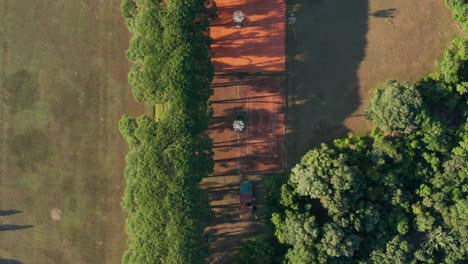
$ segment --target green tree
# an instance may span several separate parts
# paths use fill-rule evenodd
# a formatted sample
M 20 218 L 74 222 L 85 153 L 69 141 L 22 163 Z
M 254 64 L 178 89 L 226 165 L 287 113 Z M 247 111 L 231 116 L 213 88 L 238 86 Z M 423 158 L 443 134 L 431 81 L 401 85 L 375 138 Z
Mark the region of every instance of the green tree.
M 421 123 L 421 114 L 423 110 L 423 102 L 421 94 L 416 88 L 414 84 L 403 82 L 403 83 L 395 81 L 387 81 L 382 88 L 376 89 L 370 99 L 370 100 L 367 110 L 367 117 L 375 122 L 373 123 L 385 132 L 390 134 L 394 132 L 408 134 L 418 129 Z
M 424 245 L 424 249 L 431 255 L 436 251 L 443 250 L 452 251 L 457 250 L 458 246 L 457 248 L 456 242 L 453 237 L 448 234 L 442 230 L 440 226 L 429 232 L 428 231 L 426 243 L 425 241 Z
M 452 9 L 453 13 L 453 17 L 460 25 L 464 30 L 467 34 L 468 32 L 468 4 L 466 0 L 446 0 L 447 5 Z
M 355 168 L 346 165 L 346 157 L 343 155 L 337 155 L 335 150 L 329 148 L 323 144 L 320 149 L 316 149 L 309 152 L 303 157 L 301 163 L 292 169 L 290 178 L 290 182 L 299 195 L 307 195 L 314 199 L 319 199 L 323 207 L 327 209 L 334 214 L 339 214 L 349 211 L 351 207 L 363 194 L 364 182 L 359 170 Z
M 122 263 L 204 263 L 208 253 L 208 241 L 204 231 L 212 216 L 206 194 L 200 187 L 200 181 L 214 169 L 212 141 L 203 133 L 208 126 L 211 110 L 208 101 L 211 91 L 210 84 L 213 77 L 209 48 L 210 43 L 209 26 L 213 11 L 209 1 L 194 0 L 121 0 L 121 10 L 129 30 L 132 34 L 126 55 L 132 64 L 128 76 L 134 98 L 139 101 L 151 104 L 164 103 L 168 106 L 167 112 L 156 121 L 146 116 L 135 118 L 123 116 L 119 124 L 119 129 L 129 145 L 130 151 L 127 156 L 125 173 L 126 187 L 121 207 L 128 213 L 126 228 L 128 236 L 128 247 L 122 258 Z
M 408 241 L 404 240 L 399 236 L 397 236 L 387 243 L 385 250 L 380 250 L 374 251 L 371 255 L 371 263 L 378 264 L 402 264 L 409 263 L 410 255 L 410 250 Z

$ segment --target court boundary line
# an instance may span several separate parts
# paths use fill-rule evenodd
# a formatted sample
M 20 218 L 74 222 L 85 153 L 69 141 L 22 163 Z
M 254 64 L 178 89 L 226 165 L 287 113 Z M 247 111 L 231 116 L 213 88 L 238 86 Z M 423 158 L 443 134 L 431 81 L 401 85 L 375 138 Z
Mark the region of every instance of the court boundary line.
M 240 175 L 242 175 L 241 165 L 241 161 L 240 144 L 240 133 L 235 133 L 237 134 L 238 148 L 237 146 L 238 153 L 237 157 L 238 173 Z M 240 95 L 240 90 L 241 82 L 240 80 L 237 84 L 237 114 L 239 113 L 240 109 L 240 99 L 239 101 Z
M 275 158 L 276 154 L 277 154 L 276 149 L 276 135 L 277 137 L 276 129 L 277 119 L 276 121 L 277 115 L 277 109 L 276 109 L 269 115 L 273 117 L 273 121 L 271 124 L 271 131 L 273 148 L 270 154 L 250 154 L 252 153 L 250 147 L 253 144 L 249 144 L 250 140 L 250 135 L 249 131 L 250 126 L 247 127 L 248 131 L 245 132 L 247 132 L 247 136 L 246 143 L 245 145 L 247 149 L 247 153 L 246 154 L 250 157 L 271 157 Z M 252 99 L 251 101 L 252 96 L 248 96 L 247 99 L 247 103 L 249 116 L 252 116 Z M 262 144 L 267 144 L 270 142 L 266 141 L 267 142 L 263 141 L 258 143 Z M 270 100 L 269 104 L 274 104 L 274 102 Z

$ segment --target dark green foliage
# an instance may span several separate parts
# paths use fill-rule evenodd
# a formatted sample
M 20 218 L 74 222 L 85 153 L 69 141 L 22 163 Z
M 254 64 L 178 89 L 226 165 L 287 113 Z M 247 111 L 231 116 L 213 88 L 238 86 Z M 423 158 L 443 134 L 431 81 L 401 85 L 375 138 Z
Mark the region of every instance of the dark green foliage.
M 346 165 L 346 158 L 342 155 L 337 155 L 334 150 L 330 149 L 323 144 L 321 149 L 313 150 L 307 153 L 302 159 L 301 164 L 292 169 L 290 180 L 291 185 L 294 186 L 297 193 L 302 196 L 306 195 L 313 199 L 319 199 L 323 207 L 331 212 L 339 214 L 348 212 L 353 204 L 356 203 L 363 192 L 363 185 L 362 178 L 357 175 L 359 171 Z
M 468 63 L 466 62 L 468 59 L 468 39 L 457 39 L 452 42 L 452 47 L 445 52 L 443 57 L 439 64 L 438 70 L 434 73 L 429 76 L 438 81 L 443 81 L 444 83 L 455 84 L 460 84 L 465 85 L 464 82 L 468 81 Z M 449 91 L 453 89 L 448 88 Z
M 468 34 L 468 1 L 466 0 L 446 0 L 448 6 L 452 9 L 453 13 L 453 17 L 460 25 L 467 34 Z
M 415 85 L 408 83 L 400 83 L 396 81 L 387 81 L 382 88 L 375 90 L 373 95 L 371 96 L 367 111 L 368 118 L 374 121 L 375 126 L 376 126 L 386 133 L 410 133 L 418 128 L 421 122 L 421 114 L 423 107 L 422 98 L 419 91 L 415 87 Z
M 122 14 L 132 35 L 127 55 L 132 64 L 128 77 L 135 99 L 151 104 L 164 102 L 168 107 L 157 122 L 145 116 L 134 118 L 123 116 L 119 123 L 119 129 L 129 145 L 130 151 L 126 159 L 127 165 L 125 170 L 126 186 L 122 203 L 122 207 L 128 214 L 126 229 L 128 236 L 128 248 L 122 259 L 122 263 L 204 263 L 208 253 L 208 241 L 204 231 L 211 218 L 211 212 L 206 194 L 199 186 L 200 181 L 212 171 L 214 163 L 211 139 L 202 133 L 207 129 L 211 112 L 208 102 L 211 93 L 210 84 L 214 75 L 209 53 L 210 39 L 208 33 L 211 10 L 205 5 L 207 1 L 170 0 L 166 1 L 154 0 L 123 0 L 121 4 Z
M 292 170 L 288 182 L 280 188 L 282 209 L 273 214 L 272 220 L 276 227 L 275 234 L 280 242 L 290 246 L 285 256 L 288 263 L 449 263 L 464 263 L 468 257 L 468 136 L 468 93 L 464 87 L 468 77 L 467 40 L 457 40 L 445 54 L 437 70 L 416 84 L 389 82 L 374 94 L 369 105 L 368 113 L 376 127 L 368 138 L 351 137 L 335 140 L 332 146 L 323 145 L 308 152 Z
M 246 264 L 270 264 L 274 262 L 272 257 L 275 249 L 271 246 L 270 242 L 264 238 L 261 237 L 253 240 L 246 241 L 239 251 L 240 262 Z
M 121 12 L 123 17 L 127 19 L 131 19 L 132 18 L 136 15 L 137 11 L 137 7 L 135 2 L 133 1 L 135 0 L 122 0 L 121 3 Z
M 401 237 L 397 236 L 389 241 L 384 248 L 375 251 L 371 253 L 370 263 L 381 264 L 404 264 L 409 262 L 410 256 L 410 250 L 408 241 L 404 240 L 403 241 Z
M 138 127 L 138 125 L 136 121 L 136 119 L 128 117 L 129 116 L 123 115 L 119 122 L 119 130 L 127 142 L 130 148 L 132 149 L 139 145 L 140 141 L 138 139 L 135 135 L 135 131 Z

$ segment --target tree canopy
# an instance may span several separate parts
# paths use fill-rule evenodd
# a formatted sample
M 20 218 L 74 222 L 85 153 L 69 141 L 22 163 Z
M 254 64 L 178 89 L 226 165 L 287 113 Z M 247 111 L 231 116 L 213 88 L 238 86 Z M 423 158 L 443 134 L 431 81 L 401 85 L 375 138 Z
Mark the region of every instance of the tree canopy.
M 380 88 L 374 91 L 373 95 L 371 96 L 367 111 L 367 117 L 372 120 L 373 120 L 375 125 L 386 133 L 391 133 L 395 132 L 400 133 L 410 133 L 418 128 L 421 123 L 423 107 L 423 102 L 421 94 L 416 88 L 414 84 L 408 83 L 403 83 L 395 81 L 388 81 Z
M 331 145 L 323 145 L 308 152 L 292 170 L 287 183 L 281 187 L 281 205 L 272 218 L 278 240 L 289 247 L 284 259 L 289 263 L 462 263 L 468 258 L 468 160 L 467 152 L 468 116 L 468 97 L 463 83 L 467 77 L 465 69 L 468 62 L 467 49 L 468 39 L 455 40 L 442 59 L 437 70 L 416 83 L 387 82 L 382 88 L 375 91 L 368 108 L 369 117 L 373 119 L 375 127 L 370 136 L 358 137 L 351 135 L 347 138 L 335 140 Z
M 213 159 L 212 142 L 203 132 L 207 129 L 212 111 L 208 102 L 211 91 L 210 84 L 213 77 L 213 69 L 209 52 L 211 40 L 208 34 L 209 24 L 215 13 L 209 0 L 121 0 L 121 11 L 129 30 L 132 34 L 126 56 L 132 63 L 128 76 L 133 95 L 136 100 L 149 104 L 164 103 L 169 107 L 156 121 L 144 115 L 136 118 L 123 116 L 119 123 L 119 130 L 128 143 L 130 150 L 126 158 L 125 180 L 126 186 L 121 206 L 128 214 L 126 229 L 128 236 L 128 248 L 122 258 L 122 263 L 204 263 L 208 253 L 208 241 L 204 231 L 211 218 L 211 212 L 206 194 L 199 186 L 200 181 L 212 171 L 214 163 Z

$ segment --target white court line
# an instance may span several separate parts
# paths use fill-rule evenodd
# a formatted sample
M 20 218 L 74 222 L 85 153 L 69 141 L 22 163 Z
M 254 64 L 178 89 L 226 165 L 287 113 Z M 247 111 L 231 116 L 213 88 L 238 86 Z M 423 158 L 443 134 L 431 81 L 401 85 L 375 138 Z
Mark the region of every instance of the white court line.
M 273 116 L 274 120 L 273 121 L 272 129 L 273 133 L 273 156 L 275 156 L 277 155 L 276 148 L 277 147 L 276 140 L 276 134 L 277 116 L 277 110 L 278 109 L 274 109 Z M 274 104 L 272 105 L 276 108 L 276 105 Z
M 252 157 L 274 157 L 276 153 L 276 129 L 275 131 L 276 124 L 276 120 L 277 114 L 275 109 L 272 115 L 273 117 L 273 122 L 271 122 L 272 127 L 271 128 L 271 133 L 273 136 L 273 152 L 269 154 L 252 154 L 249 142 L 250 142 L 249 129 L 250 126 L 247 126 L 247 137 L 246 146 L 248 155 Z M 251 96 L 247 96 L 247 104 L 249 116 L 250 118 L 252 115 L 251 113 L 252 109 Z M 260 142 L 268 144 L 270 142 Z M 273 101 L 270 101 L 271 104 L 274 104 Z
M 241 171 L 240 160 L 241 159 L 240 154 L 240 133 L 237 132 L 238 144 L 238 149 L 237 147 L 238 153 L 238 174 L 241 175 L 242 175 Z M 241 83 L 239 82 L 237 86 L 237 96 L 238 100 L 237 111 L 239 114 L 240 106 L 240 87 Z
M 227 144 L 225 148 L 225 152 L 227 152 L 231 151 L 232 148 L 231 145 L 232 142 L 231 141 L 232 137 L 230 131 L 228 130 L 229 131 L 225 132 L 225 138 L 226 144 Z

